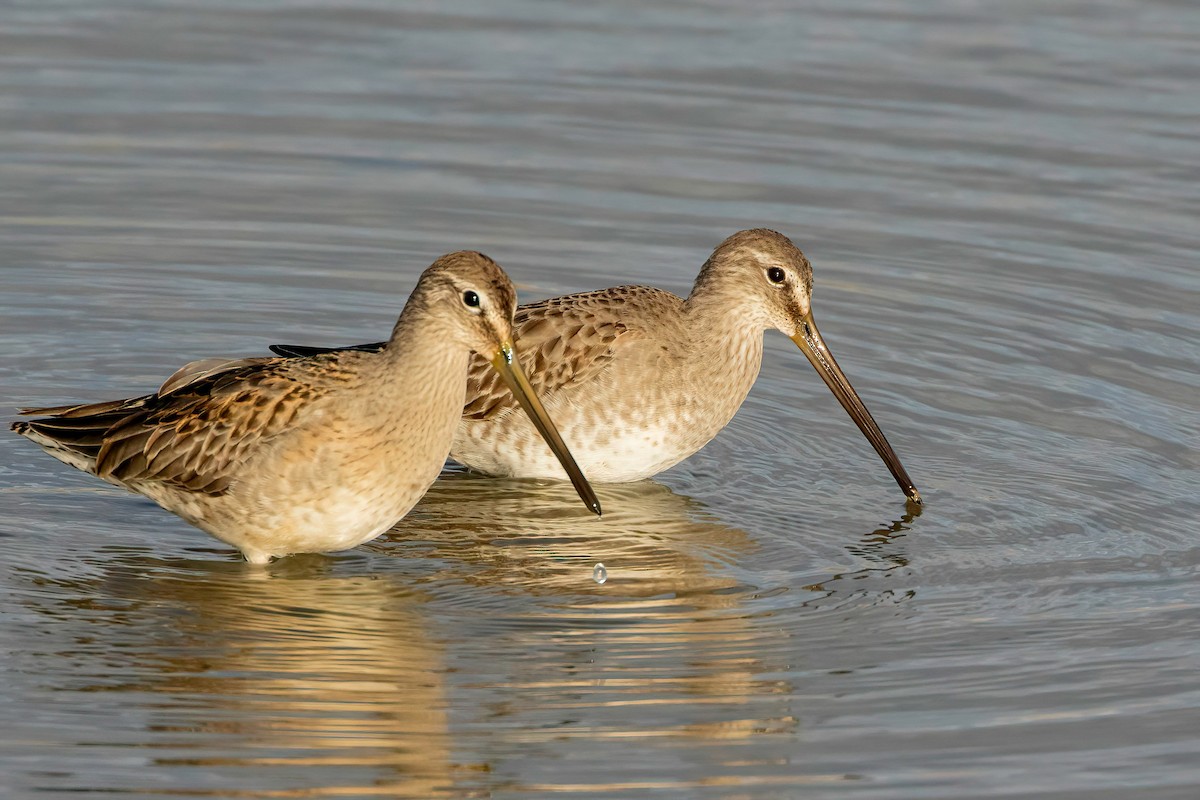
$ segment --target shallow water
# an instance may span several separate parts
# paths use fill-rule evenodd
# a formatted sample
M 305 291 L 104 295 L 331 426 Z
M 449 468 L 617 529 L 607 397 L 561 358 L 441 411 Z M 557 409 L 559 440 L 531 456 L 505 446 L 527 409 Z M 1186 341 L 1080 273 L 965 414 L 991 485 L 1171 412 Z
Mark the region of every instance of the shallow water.
M 815 314 L 830 345 L 920 486 L 928 505 L 914 518 L 878 460 L 792 344 L 770 333 L 763 374 L 739 416 L 705 451 L 652 482 L 600 489 L 606 516 L 590 519 L 567 488 L 450 475 L 386 538 L 337 557 L 294 557 L 259 570 L 153 505 L 68 469 L 15 436 L 0 437 L 0 668 L 0 795 L 535 797 L 1195 797 L 1200 791 L 1200 273 L 1199 269 L 1200 7 L 1185 2 L 928 3 L 857 0 L 793 12 L 790 4 L 492 3 L 185 3 L 120 1 L 7 7 L 0 32 L 0 408 L 141 393 L 194 357 L 262 353 L 269 342 L 346 343 L 382 337 L 421 268 L 448 249 L 481 248 L 506 266 L 528 299 L 627 281 L 685 291 L 711 247 L 740 227 L 773 226 L 794 237 L 816 266 Z

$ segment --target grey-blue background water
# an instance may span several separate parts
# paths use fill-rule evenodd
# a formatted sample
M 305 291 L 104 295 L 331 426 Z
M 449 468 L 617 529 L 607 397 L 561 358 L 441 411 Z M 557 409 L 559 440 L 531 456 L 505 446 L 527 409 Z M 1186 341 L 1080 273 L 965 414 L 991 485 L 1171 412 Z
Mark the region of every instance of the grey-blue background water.
M 476 247 L 506 265 L 527 299 L 633 281 L 684 292 L 711 248 L 740 227 L 773 226 L 793 237 L 816 265 L 815 313 L 831 346 L 927 497 L 927 510 L 913 519 L 883 467 L 790 342 L 771 333 L 762 377 L 733 425 L 699 455 L 650 483 L 602 490 L 606 517 L 590 520 L 566 489 L 450 476 L 390 536 L 341 556 L 292 558 L 260 571 L 155 506 L 68 469 L 13 435 L 0 436 L 0 793 L 6 797 L 183 796 L 808 798 L 1192 798 L 1200 794 L 1200 329 L 1200 91 L 1200 5 L 1162 1 L 730 3 L 367 2 L 67 0 L 1 4 L 0 33 L 0 409 L 141 393 L 195 357 L 262 353 L 270 342 L 351 343 L 385 334 L 419 271 L 443 251 Z M 595 562 L 608 565 L 608 583 L 591 581 Z

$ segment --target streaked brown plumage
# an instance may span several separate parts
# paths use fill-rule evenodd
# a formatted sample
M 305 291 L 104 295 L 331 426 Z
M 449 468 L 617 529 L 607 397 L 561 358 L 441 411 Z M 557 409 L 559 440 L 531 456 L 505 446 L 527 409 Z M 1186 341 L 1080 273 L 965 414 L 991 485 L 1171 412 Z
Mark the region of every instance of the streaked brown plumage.
M 403 516 L 435 480 L 446 457 L 461 412 L 467 365 L 473 351 L 483 353 L 535 418 L 589 506 L 599 514 L 599 506 L 520 371 L 511 349 L 515 290 L 499 266 L 480 253 L 462 252 L 445 255 L 423 273 L 389 339 L 377 351 L 325 353 L 303 358 L 210 359 L 187 365 L 150 395 L 96 404 L 25 410 L 44 418 L 15 422 L 12 430 L 35 441 L 58 459 L 148 497 L 243 552 L 248 561 L 262 563 L 277 555 L 347 549 L 379 535 Z
M 640 480 L 669 468 L 699 450 L 729 422 L 746 397 L 760 370 L 764 329 L 779 329 L 799 346 L 880 455 L 907 496 L 919 503 L 919 495 L 893 450 L 826 348 L 811 314 L 812 271 L 809 262 L 788 238 L 769 229 L 739 231 L 719 245 L 704 265 L 687 300 L 668 292 L 644 286 L 624 286 L 555 298 L 519 307 L 513 327 L 526 369 L 591 480 L 613 482 Z M 470 468 L 496 476 L 563 478 L 561 470 L 487 370 L 478 357 L 470 363 L 467 400 L 450 455 Z M 314 347 L 276 346 L 271 349 L 285 356 L 326 351 Z M 354 348 L 369 351 L 382 345 L 378 343 Z

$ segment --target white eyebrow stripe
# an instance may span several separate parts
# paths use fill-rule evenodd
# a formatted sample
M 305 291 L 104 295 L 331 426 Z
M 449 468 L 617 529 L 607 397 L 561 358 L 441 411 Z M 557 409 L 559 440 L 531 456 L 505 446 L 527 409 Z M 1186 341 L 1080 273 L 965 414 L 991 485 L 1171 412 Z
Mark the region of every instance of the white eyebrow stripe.
M 777 259 L 760 250 L 752 249 L 751 253 L 757 262 L 764 268 L 768 268 L 774 266 L 779 266 Z

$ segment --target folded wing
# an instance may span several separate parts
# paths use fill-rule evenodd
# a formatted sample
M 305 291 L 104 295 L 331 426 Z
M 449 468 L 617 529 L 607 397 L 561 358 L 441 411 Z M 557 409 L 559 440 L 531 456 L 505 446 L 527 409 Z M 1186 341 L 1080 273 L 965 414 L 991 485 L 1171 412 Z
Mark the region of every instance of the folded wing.
M 297 367 L 282 359 L 241 359 L 234 361 L 208 360 L 189 364 L 174 375 L 156 392 L 138 397 L 95 404 L 23 410 L 22 414 L 41 414 L 42 418 L 14 423 L 14 430 L 40 443 L 63 460 L 118 484 L 159 481 L 204 494 L 221 495 L 228 490 L 235 465 L 249 456 L 249 449 L 287 429 L 304 403 L 312 401 L 314 386 L 291 376 Z

